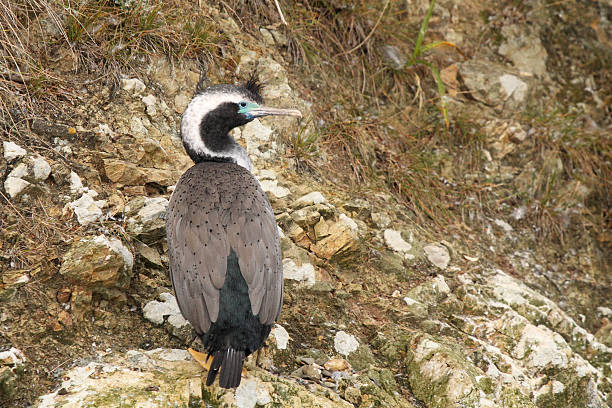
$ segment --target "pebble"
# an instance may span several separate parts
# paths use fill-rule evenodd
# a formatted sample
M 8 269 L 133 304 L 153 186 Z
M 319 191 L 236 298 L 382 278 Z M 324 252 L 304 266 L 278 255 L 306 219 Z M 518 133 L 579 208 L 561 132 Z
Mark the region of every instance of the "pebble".
M 357 339 L 352 335 L 348 334 L 343 331 L 338 331 L 335 336 L 334 341 L 334 348 L 337 352 L 346 356 L 355 351 L 359 346 Z
M 450 256 L 449 252 L 447 248 L 439 245 L 430 244 L 423 248 L 426 254 L 429 261 L 437 267 L 441 269 L 446 269 L 450 261 Z
M 16 177 L 7 177 L 4 183 L 4 187 L 6 192 L 8 193 L 11 198 L 17 197 L 30 183 L 20 178 Z
M 125 78 L 121 80 L 121 88 L 126 91 L 130 92 L 136 95 L 142 93 L 146 89 L 146 85 L 138 78 Z
M 388 247 L 394 251 L 402 253 L 410 251 L 412 249 L 412 245 L 405 241 L 402 237 L 400 232 L 395 230 L 390 229 L 386 229 L 383 234 L 386 243 Z
M 188 324 L 189 324 L 183 317 L 178 306 L 176 299 L 172 294 L 168 293 L 160 293 L 161 302 L 154 300 L 149 302 L 144 306 L 143 311 L 144 317 L 148 320 L 156 324 L 163 324 L 165 316 L 168 316 L 168 321 L 173 327 L 180 328 Z
M 313 265 L 309 263 L 305 263 L 298 267 L 293 260 L 289 258 L 285 258 L 283 261 L 283 275 L 285 279 L 295 280 L 301 282 L 305 282 L 307 287 L 312 287 L 315 283 L 315 270 Z
M 282 350 L 286 349 L 288 342 L 290 338 L 288 333 L 285 328 L 280 325 L 281 324 L 276 324 L 274 328 L 272 329 L 271 333 L 274 337 L 276 342 L 277 349 Z
M 34 178 L 38 180 L 42 181 L 46 180 L 49 176 L 51 172 L 51 167 L 45 159 L 41 157 L 38 157 L 33 160 L 33 168 Z
M 21 147 L 13 142 L 7 141 L 3 141 L 4 157 L 7 162 L 11 162 L 16 159 L 22 157 L 26 155 L 26 150 Z
M 293 208 L 299 208 L 328 202 L 321 192 L 314 191 L 299 198 L 291 204 Z

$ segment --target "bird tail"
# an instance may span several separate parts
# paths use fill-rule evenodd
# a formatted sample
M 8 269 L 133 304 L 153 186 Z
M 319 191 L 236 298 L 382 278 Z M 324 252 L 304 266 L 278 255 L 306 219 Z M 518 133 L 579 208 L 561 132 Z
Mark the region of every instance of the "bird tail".
M 242 350 L 236 350 L 232 348 L 225 349 L 214 352 L 213 359 L 209 372 L 207 376 L 206 385 L 209 386 L 213 383 L 220 369 L 219 384 L 221 388 L 234 388 L 240 385 L 242 368 L 245 357 L 245 352 Z

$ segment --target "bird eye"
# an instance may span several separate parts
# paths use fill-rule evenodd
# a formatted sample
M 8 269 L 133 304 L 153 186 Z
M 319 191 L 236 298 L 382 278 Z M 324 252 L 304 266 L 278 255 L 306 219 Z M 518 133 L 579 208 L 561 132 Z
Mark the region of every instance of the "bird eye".
M 247 103 L 243 101 L 244 102 L 240 102 L 239 105 L 239 106 L 243 108 L 247 106 Z

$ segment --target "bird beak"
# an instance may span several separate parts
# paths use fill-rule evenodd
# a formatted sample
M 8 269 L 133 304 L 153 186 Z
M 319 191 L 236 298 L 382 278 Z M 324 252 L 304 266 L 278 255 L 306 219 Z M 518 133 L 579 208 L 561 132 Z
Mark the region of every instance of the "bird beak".
M 289 116 L 302 117 L 301 111 L 294 109 L 282 109 L 262 106 L 251 110 L 247 112 L 254 118 L 262 117 L 272 115 L 278 115 Z

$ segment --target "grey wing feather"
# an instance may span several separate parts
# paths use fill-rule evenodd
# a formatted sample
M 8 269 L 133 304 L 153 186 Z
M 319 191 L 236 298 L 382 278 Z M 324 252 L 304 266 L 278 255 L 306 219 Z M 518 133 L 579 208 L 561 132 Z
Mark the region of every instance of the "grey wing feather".
M 273 324 L 279 316 L 282 302 L 283 285 L 281 255 L 278 231 L 273 211 L 257 180 L 246 170 L 239 166 L 225 163 L 202 163 L 191 168 L 181 178 L 170 200 L 167 222 L 167 233 L 171 276 L 180 309 L 186 319 L 190 321 L 198 333 L 202 334 L 208 331 L 212 322 L 216 321 L 219 311 L 219 291 L 225 281 L 228 251 L 233 248 L 238 258 L 240 268 L 249 290 L 249 297 L 253 314 L 258 315 L 261 324 Z
M 238 258 L 241 271 L 249 289 L 249 296 L 253 314 L 259 315 L 259 319 L 262 324 L 273 324 L 279 316 L 283 289 L 281 256 L 278 229 L 272 208 L 265 194 L 256 180 L 250 174 L 246 173 L 244 191 L 249 191 L 250 196 L 244 200 L 237 200 L 232 207 L 236 214 L 231 218 L 237 221 L 238 230 L 228 234 L 231 247 L 235 248 Z M 234 232 L 240 232 L 239 236 Z

